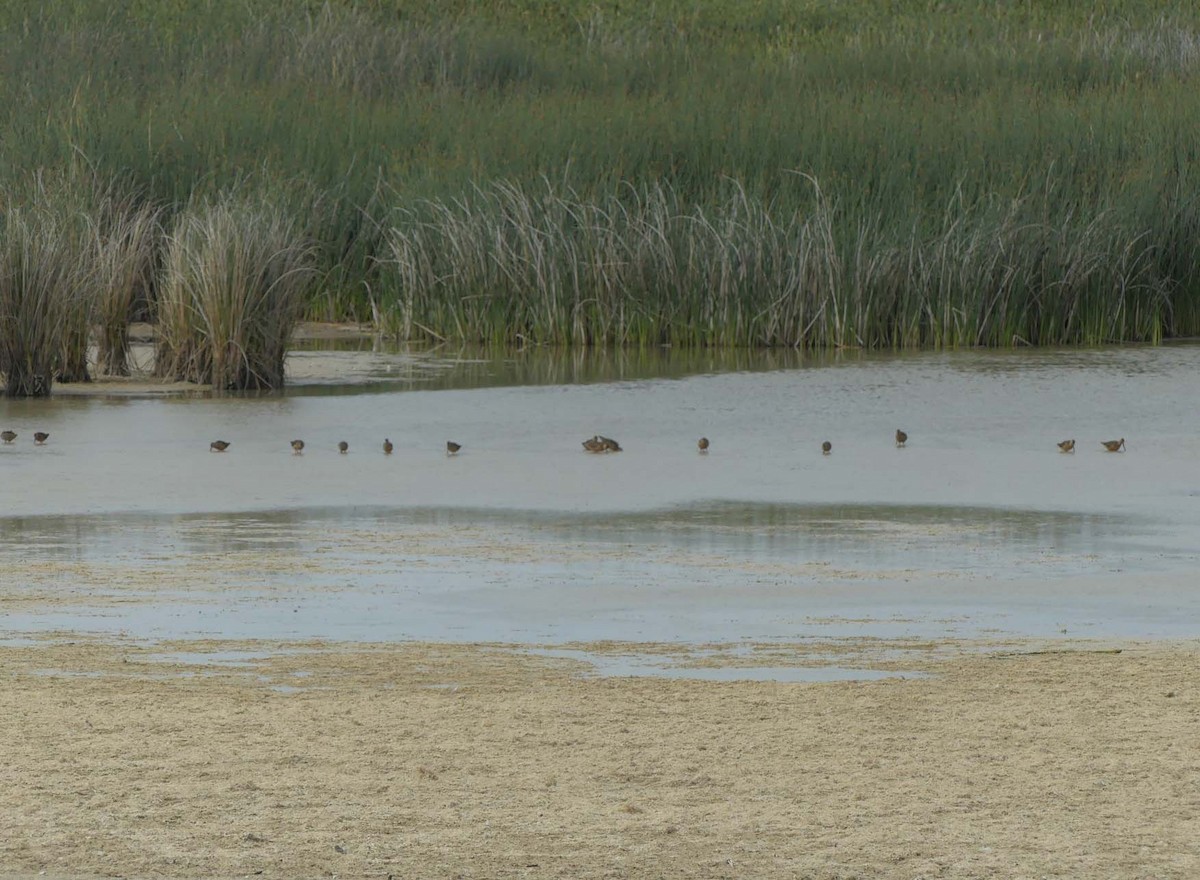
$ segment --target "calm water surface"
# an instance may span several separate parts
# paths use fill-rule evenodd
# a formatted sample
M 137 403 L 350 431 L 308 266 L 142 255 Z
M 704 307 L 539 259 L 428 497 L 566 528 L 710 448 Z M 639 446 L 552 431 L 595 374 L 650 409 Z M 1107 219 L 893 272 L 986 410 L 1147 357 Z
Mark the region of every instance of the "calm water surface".
M 675 355 L 671 353 L 487 357 L 337 346 L 298 351 L 289 362 L 296 385 L 283 396 L 215 399 L 59 398 L 49 401 L 0 401 L 0 424 L 22 435 L 0 451 L 0 569 L 7 605 L 0 628 L 9 635 L 59 629 L 123 633 L 140 638 L 194 636 L 489 640 L 560 643 L 574 640 L 691 641 L 781 640 L 840 635 L 1192 637 L 1200 631 L 1200 405 L 1200 346 L 803 359 L 795 354 Z M 579 441 L 598 432 L 621 440 L 620 455 L 586 456 Z M 1127 438 L 1127 454 L 1104 454 L 1101 439 Z M 1061 455 L 1054 443 L 1074 436 L 1077 454 Z M 233 443 L 223 456 L 207 452 L 217 437 Z M 897 426 L 911 434 L 907 449 L 893 447 Z M 465 445 L 454 459 L 443 454 L 447 438 Z M 47 447 L 32 445 L 34 429 L 52 433 Z M 289 454 L 293 437 L 308 443 L 303 457 Z M 695 451 L 701 434 L 713 440 L 708 456 Z M 397 447 L 389 458 L 379 448 L 385 436 Z

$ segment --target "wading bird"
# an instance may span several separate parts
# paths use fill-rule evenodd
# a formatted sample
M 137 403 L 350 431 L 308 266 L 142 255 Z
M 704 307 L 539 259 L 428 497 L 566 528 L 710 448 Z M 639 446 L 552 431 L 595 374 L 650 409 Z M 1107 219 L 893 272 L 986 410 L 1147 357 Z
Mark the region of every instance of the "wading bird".
M 597 435 L 592 438 L 582 441 L 582 445 L 586 452 L 597 454 L 605 452 L 605 445 Z
M 46 432 L 42 432 L 38 431 L 40 432 L 35 432 L 34 436 L 35 444 L 38 445 L 43 445 L 50 435 Z
M 391 455 L 393 451 L 394 447 L 390 439 L 385 438 L 385 440 L 383 443 L 383 451 L 385 455 Z
M 705 437 L 701 437 L 698 442 L 698 449 L 700 453 L 707 453 L 710 445 L 710 441 Z
M 1066 453 L 1073 453 L 1075 448 L 1075 440 L 1072 439 L 1062 441 L 1057 444 L 1061 452 Z
M 453 441 L 447 441 L 446 446 L 446 452 L 449 457 L 458 453 L 462 447 L 461 445 Z
M 291 440 L 291 447 L 293 450 L 295 455 L 301 455 L 305 445 L 304 441 L 299 439 Z
M 613 439 L 598 435 L 598 438 L 602 443 L 606 452 L 622 452 L 622 447 Z
M 340 454 L 347 454 L 348 450 L 348 442 L 343 440 L 338 442 L 338 449 Z
M 832 445 L 830 441 L 827 440 L 822 443 L 822 455 L 829 455 L 832 449 Z
M 1102 441 L 1104 448 L 1109 452 L 1114 452 L 1123 451 L 1125 444 L 1124 438 L 1118 440 Z
M 13 430 L 5 430 L 0 433 L 0 439 L 2 439 L 5 444 L 11 444 L 16 439 L 17 435 Z
M 896 447 L 904 447 L 908 438 L 907 433 L 900 429 L 897 429 L 895 435 Z
M 217 440 L 210 443 L 210 451 L 217 452 L 223 452 L 227 450 L 231 444 L 229 442 L 221 440 Z

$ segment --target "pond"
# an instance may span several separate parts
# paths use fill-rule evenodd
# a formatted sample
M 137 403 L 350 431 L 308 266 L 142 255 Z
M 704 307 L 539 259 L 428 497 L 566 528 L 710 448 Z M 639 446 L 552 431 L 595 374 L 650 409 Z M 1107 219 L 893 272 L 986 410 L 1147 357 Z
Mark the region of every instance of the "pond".
M 20 435 L 0 450 L 2 636 L 57 631 L 113 633 L 148 639 L 186 637 L 464 640 L 550 644 L 597 640 L 719 642 L 843 637 L 970 638 L 1174 638 L 1200 635 L 1200 593 L 1193 586 L 1200 563 L 1200 346 L 803 357 L 797 353 L 513 353 L 501 357 L 342 343 L 310 346 L 289 358 L 293 385 L 282 395 L 214 398 L 92 394 L 0 403 L 0 425 Z M 624 452 L 589 456 L 580 442 L 598 433 L 618 439 Z M 1100 441 L 1124 437 L 1127 451 L 1107 454 Z M 1076 453 L 1060 454 L 1056 442 L 1076 438 Z M 232 444 L 222 455 L 208 451 L 218 437 Z M 897 427 L 910 434 L 904 449 L 893 442 Z M 51 434 L 45 447 L 30 440 L 37 429 Z M 447 439 L 464 446 L 456 457 L 444 453 Z M 300 457 L 288 445 L 296 437 L 307 443 Z M 707 455 L 696 450 L 701 435 L 712 439 Z

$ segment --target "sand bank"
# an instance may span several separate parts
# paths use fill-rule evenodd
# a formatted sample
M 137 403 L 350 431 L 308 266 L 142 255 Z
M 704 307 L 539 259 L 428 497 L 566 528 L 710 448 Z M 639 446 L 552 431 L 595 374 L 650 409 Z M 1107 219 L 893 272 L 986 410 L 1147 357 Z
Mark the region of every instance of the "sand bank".
M 890 662 L 932 673 L 928 679 L 803 684 L 588 677 L 586 665 L 495 646 L 404 645 L 381 647 L 191 643 L 166 648 L 93 642 L 69 636 L 0 648 L 0 817 L 0 871 L 66 876 L 463 877 L 1192 877 L 1200 875 L 1200 698 L 1196 683 L 1200 646 L 1126 646 L 1121 653 L 1092 653 L 1075 644 L 1047 653 L 978 654 L 931 645 Z

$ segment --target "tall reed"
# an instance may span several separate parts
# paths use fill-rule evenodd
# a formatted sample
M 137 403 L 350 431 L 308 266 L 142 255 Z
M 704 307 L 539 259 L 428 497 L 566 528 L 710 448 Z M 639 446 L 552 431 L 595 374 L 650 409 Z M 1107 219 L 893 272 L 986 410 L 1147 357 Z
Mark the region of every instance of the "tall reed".
M 779 211 L 737 189 L 715 209 L 691 206 L 663 185 L 629 190 L 602 200 L 588 200 L 547 187 L 532 191 L 511 184 L 482 189 L 452 204 L 433 202 L 410 209 L 390 237 L 396 299 L 379 307 L 383 321 L 395 336 L 484 342 L 583 345 L 668 344 L 690 346 L 894 347 L 1091 343 L 1121 340 L 1158 340 L 1171 333 L 1200 330 L 1195 324 L 1179 324 L 1175 301 L 1192 297 L 1165 268 L 1150 234 L 1108 213 L 1056 222 L 1043 220 L 1043 203 L 1034 196 L 998 207 L 990 201 L 949 206 L 940 226 L 891 227 L 879 216 L 865 218 L 832 201 L 814 182 L 813 196 L 805 210 Z
M 98 191 L 93 177 L 82 171 L 77 164 L 63 171 L 53 170 L 30 175 L 3 195 L 9 203 L 25 207 L 29 218 L 56 240 L 64 267 L 72 277 L 71 288 L 56 295 L 56 350 L 53 361 L 54 378 L 58 383 L 90 382 L 89 353 L 95 302 L 92 283 L 96 266 L 95 255 L 91 249 L 88 221 L 94 193 Z
M 140 204 L 133 197 L 110 195 L 104 200 L 91 225 L 93 257 L 96 263 L 93 278 L 97 332 L 97 358 L 99 372 L 113 376 L 129 375 L 129 354 L 128 331 L 136 307 L 143 303 L 148 305 L 153 284 L 162 233 L 159 207 L 148 204 Z
M 6 394 L 11 397 L 42 397 L 50 395 L 55 375 L 62 357 L 64 332 L 72 315 L 80 310 L 81 267 L 76 239 L 68 223 L 52 211 L 10 206 L 0 214 L 0 369 L 4 376 Z
M 68 239 L 67 249 L 63 256 L 73 268 L 73 291 L 61 297 L 60 310 L 59 350 L 55 363 L 55 380 L 64 384 L 92 382 L 92 377 L 89 362 L 93 322 L 96 314 L 95 273 L 98 268 L 97 254 L 90 250 L 86 236 L 84 217 L 76 212 L 65 217 L 64 225 Z
M 168 238 L 157 308 L 159 327 L 156 370 L 160 375 L 211 385 L 219 391 L 282 388 L 286 352 L 295 325 L 304 310 L 308 290 L 314 278 L 311 247 L 297 231 L 296 224 L 278 209 L 233 194 L 193 204 L 178 216 Z

